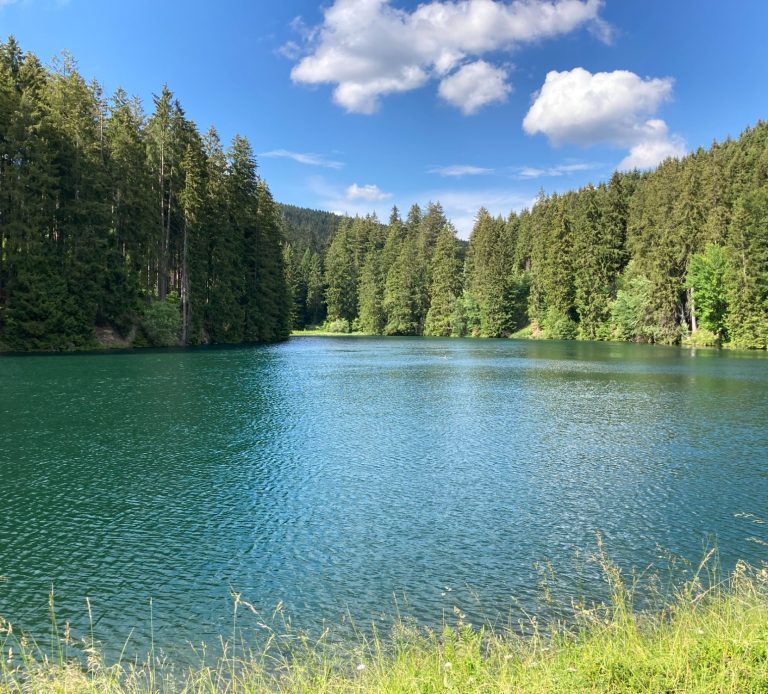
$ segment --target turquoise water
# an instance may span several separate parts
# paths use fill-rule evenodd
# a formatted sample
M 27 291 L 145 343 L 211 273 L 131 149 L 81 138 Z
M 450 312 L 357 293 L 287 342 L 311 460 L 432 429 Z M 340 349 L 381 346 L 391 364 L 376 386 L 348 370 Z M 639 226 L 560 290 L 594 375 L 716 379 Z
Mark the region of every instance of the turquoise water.
M 546 612 L 536 563 L 550 562 L 556 571 L 557 600 L 602 596 L 604 587 L 594 562 L 595 532 L 602 532 L 610 556 L 624 568 L 666 567 L 670 554 L 697 562 L 715 541 L 726 569 L 739 558 L 757 562 L 768 557 L 766 528 L 744 514 L 768 515 L 768 357 L 758 354 L 614 344 L 420 339 L 303 338 L 272 347 L 0 359 L 0 613 L 18 626 L 43 637 L 49 630 L 47 602 L 52 585 L 60 621 L 71 620 L 76 637 L 87 631 L 86 596 L 91 601 L 97 638 L 118 648 L 132 631 L 129 650 L 146 651 L 151 641 L 174 654 L 232 632 L 233 590 L 268 616 L 281 600 L 295 625 L 316 633 L 326 624 L 385 622 L 397 609 L 427 624 L 438 624 L 458 606 L 472 622 L 514 620 L 523 608 Z M 257 619 L 246 610 L 238 619 L 248 638 L 258 633 Z

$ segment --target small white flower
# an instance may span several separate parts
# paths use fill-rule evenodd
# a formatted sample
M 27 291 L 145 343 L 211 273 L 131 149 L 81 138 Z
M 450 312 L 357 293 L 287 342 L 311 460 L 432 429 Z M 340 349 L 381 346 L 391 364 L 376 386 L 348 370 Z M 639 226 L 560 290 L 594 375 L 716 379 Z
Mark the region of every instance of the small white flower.
M 356 668 L 356 669 L 358 672 L 362 672 L 365 668 L 365 664 L 363 663 L 359 663 Z
M 443 665 L 444 669 L 449 670 L 452 668 L 452 664 L 450 661 L 446 661 Z

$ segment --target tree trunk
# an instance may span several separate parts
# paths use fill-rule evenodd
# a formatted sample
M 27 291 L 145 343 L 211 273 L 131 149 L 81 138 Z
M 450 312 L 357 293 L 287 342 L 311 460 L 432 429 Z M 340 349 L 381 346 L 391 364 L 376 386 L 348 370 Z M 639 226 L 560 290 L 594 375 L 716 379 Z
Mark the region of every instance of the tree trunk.
M 689 292 L 690 313 L 691 319 L 691 328 L 693 334 L 698 330 L 695 310 L 694 289 L 690 287 Z
M 158 276 L 157 283 L 158 297 L 161 302 L 165 299 L 167 292 L 167 258 L 165 244 L 164 244 L 166 224 L 165 201 L 165 182 L 164 147 L 161 146 L 159 181 L 160 215 L 160 224 L 161 234 L 158 245 L 159 246 L 158 263 Z
M 187 345 L 189 340 L 189 333 L 191 310 L 189 291 L 188 250 L 188 223 L 185 219 L 183 238 L 183 242 L 180 290 L 181 298 L 182 320 L 182 327 L 181 340 L 183 345 Z

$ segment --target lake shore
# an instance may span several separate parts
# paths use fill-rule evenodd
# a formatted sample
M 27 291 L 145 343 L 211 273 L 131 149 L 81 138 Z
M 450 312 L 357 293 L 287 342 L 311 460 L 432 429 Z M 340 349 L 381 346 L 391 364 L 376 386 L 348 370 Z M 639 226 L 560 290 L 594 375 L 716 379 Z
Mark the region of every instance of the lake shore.
M 238 643 L 230 643 L 217 663 L 179 671 L 161 657 L 150 655 L 143 663 L 105 664 L 91 643 L 73 645 L 67 632 L 53 624 L 59 646 L 42 655 L 0 621 L 3 657 L 0 663 L 0 691 L 108 692 L 134 694 L 162 692 L 536 692 L 758 692 L 768 687 L 768 571 L 739 564 L 728 580 L 707 587 L 696 579 L 682 587 L 664 608 L 649 614 L 634 611 L 632 594 L 615 567 L 607 562 L 602 566 L 613 597 L 608 605 L 580 607 L 572 624 L 544 627 L 533 616 L 515 632 L 496 633 L 467 624 L 460 612 L 441 630 L 427 630 L 399 621 L 388 636 L 362 636 L 351 646 L 334 646 L 328 638 L 314 641 L 296 634 L 271 632 L 265 649 L 254 654 Z M 79 651 L 79 658 L 66 657 Z

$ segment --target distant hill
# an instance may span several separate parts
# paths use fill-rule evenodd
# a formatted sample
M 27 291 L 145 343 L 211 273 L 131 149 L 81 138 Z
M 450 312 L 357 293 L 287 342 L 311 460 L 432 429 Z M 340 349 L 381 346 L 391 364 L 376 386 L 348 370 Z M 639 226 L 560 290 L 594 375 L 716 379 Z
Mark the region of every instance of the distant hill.
M 331 238 L 338 229 L 343 217 L 333 213 L 285 204 L 278 204 L 278 208 L 283 218 L 285 238 L 292 243 L 310 248 L 317 252 L 323 251 L 329 243 Z

